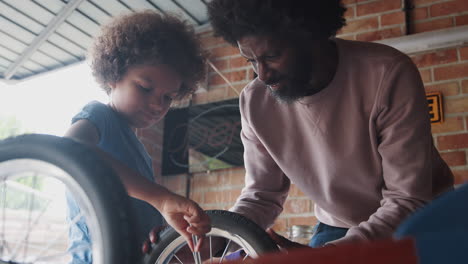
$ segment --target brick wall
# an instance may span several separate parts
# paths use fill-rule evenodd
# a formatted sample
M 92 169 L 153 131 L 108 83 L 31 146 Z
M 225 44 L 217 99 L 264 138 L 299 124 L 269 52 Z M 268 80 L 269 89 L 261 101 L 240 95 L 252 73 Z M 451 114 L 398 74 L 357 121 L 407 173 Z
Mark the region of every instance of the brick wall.
M 468 142 L 468 46 L 455 46 L 449 48 L 434 50 L 418 54 L 410 54 L 419 69 L 428 92 L 439 91 L 443 94 L 445 114 L 443 124 L 433 125 L 432 130 L 435 142 L 443 157 L 455 173 L 457 184 L 468 182 L 468 166 L 467 162 Z M 206 209 L 226 209 L 233 205 L 243 186 L 244 168 L 239 168 L 189 175 L 180 175 L 168 177 L 160 177 L 162 125 L 158 125 L 153 128 L 138 132 L 149 152 L 153 155 L 156 175 L 158 181 L 177 193 L 184 195 L 188 193 L 192 199 L 198 202 Z M 405 36 L 407 30 L 403 8 L 403 0 L 343 0 L 348 8 L 346 15 L 348 25 L 339 32 L 339 37 L 356 40 L 372 41 Z M 222 40 L 213 36 L 212 32 L 203 32 L 200 36 L 204 46 L 211 54 L 210 60 L 232 84 L 232 89 L 211 67 L 209 72 L 207 92 L 196 94 L 193 98 L 194 105 L 234 98 L 253 77 L 253 72 L 249 65 L 239 54 L 237 48 L 230 46 Z M 410 13 L 410 30 L 413 34 L 464 25 L 468 25 L 468 0 L 413 0 L 414 8 Z M 284 211 L 275 224 L 275 228 L 283 232 L 291 225 L 302 224 L 312 224 L 316 221 L 313 211 L 313 202 L 307 199 L 294 184 L 284 207 Z

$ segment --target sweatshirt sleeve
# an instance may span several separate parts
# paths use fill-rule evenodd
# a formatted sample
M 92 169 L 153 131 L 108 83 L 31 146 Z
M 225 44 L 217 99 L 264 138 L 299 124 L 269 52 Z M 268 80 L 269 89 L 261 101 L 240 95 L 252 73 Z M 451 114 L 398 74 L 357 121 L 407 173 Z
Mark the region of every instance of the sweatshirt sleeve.
M 283 205 L 289 191 L 290 181 L 284 174 L 272 158 L 265 147 L 256 136 L 248 119 L 248 108 L 245 97 L 245 88 L 240 98 L 240 107 L 242 127 L 241 138 L 244 148 L 244 164 L 246 173 L 245 178 L 245 185 L 236 203 L 230 210 L 241 214 L 254 221 L 263 228 L 271 226 L 277 217 L 283 210 Z
M 418 70 L 410 58 L 401 54 L 388 70 L 381 83 L 377 99 L 378 109 L 375 119 L 375 124 L 377 129 L 378 151 L 381 158 L 384 183 L 381 190 L 382 194 L 381 207 L 364 222 L 355 227 L 350 228 L 345 237 L 331 242 L 331 244 L 338 244 L 345 242 L 391 237 L 398 225 L 408 216 L 431 199 L 432 195 L 432 139 L 428 109 L 424 88 Z

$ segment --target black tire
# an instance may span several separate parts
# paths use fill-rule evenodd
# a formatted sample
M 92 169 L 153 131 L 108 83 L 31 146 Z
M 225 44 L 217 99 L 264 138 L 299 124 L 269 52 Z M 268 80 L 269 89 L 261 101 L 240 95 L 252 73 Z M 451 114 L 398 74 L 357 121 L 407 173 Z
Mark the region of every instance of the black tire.
M 68 173 L 80 186 L 92 203 L 97 214 L 98 226 L 105 244 L 102 254 L 106 264 L 123 263 L 121 264 L 135 263 L 135 259 L 140 255 L 139 248 L 130 229 L 132 225 L 131 210 L 128 196 L 122 183 L 111 169 L 103 163 L 97 154 L 88 147 L 70 139 L 48 135 L 34 134 L 29 134 L 6 139 L 0 142 L 0 163 L 11 160 L 20 159 L 30 159 L 43 161 L 56 166 Z
M 242 215 L 233 212 L 222 210 L 209 210 L 205 212 L 209 215 L 212 224 L 212 228 L 216 228 L 227 231 L 232 234 L 237 235 L 244 239 L 248 244 L 252 246 L 258 255 L 264 254 L 269 252 L 273 252 L 279 250 L 276 244 L 260 226 Z M 152 250 L 144 259 L 143 264 L 155 264 L 161 254 L 166 248 L 171 243 L 180 236 L 174 229 L 169 227 L 159 233 L 157 243 L 152 245 Z M 161 264 L 165 262 L 157 262 Z

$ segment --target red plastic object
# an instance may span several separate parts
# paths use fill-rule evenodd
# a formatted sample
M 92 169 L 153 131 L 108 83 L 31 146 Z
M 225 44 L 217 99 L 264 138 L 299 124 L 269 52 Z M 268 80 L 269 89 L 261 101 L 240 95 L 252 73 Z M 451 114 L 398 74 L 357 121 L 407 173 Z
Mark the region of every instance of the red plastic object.
M 353 264 L 357 263 L 362 264 L 417 264 L 418 262 L 415 245 L 413 239 L 395 240 L 387 240 L 341 245 L 334 247 L 331 246 L 317 249 L 311 248 L 292 250 L 287 253 L 277 253 L 264 255 L 256 259 L 251 259 L 244 261 L 233 261 L 228 263 L 232 264 L 237 263 L 262 264 L 301 264 L 305 263 L 316 264 Z

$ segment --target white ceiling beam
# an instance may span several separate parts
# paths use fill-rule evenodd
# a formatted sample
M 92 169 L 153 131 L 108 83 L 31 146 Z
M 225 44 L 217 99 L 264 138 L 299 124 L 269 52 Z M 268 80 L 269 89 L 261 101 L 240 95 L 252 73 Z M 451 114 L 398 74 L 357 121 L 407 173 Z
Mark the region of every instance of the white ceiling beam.
M 52 20 L 44 29 L 33 41 L 18 58 L 7 70 L 4 75 L 5 80 L 11 79 L 17 71 L 33 54 L 55 31 L 68 17 L 84 0 L 70 0 L 67 5 L 63 7 L 61 11 Z
M 466 26 L 461 26 L 426 32 L 409 35 L 377 41 L 374 42 L 385 44 L 393 47 L 407 54 L 411 54 L 418 53 L 456 46 L 462 46 L 468 44 L 468 25 Z

